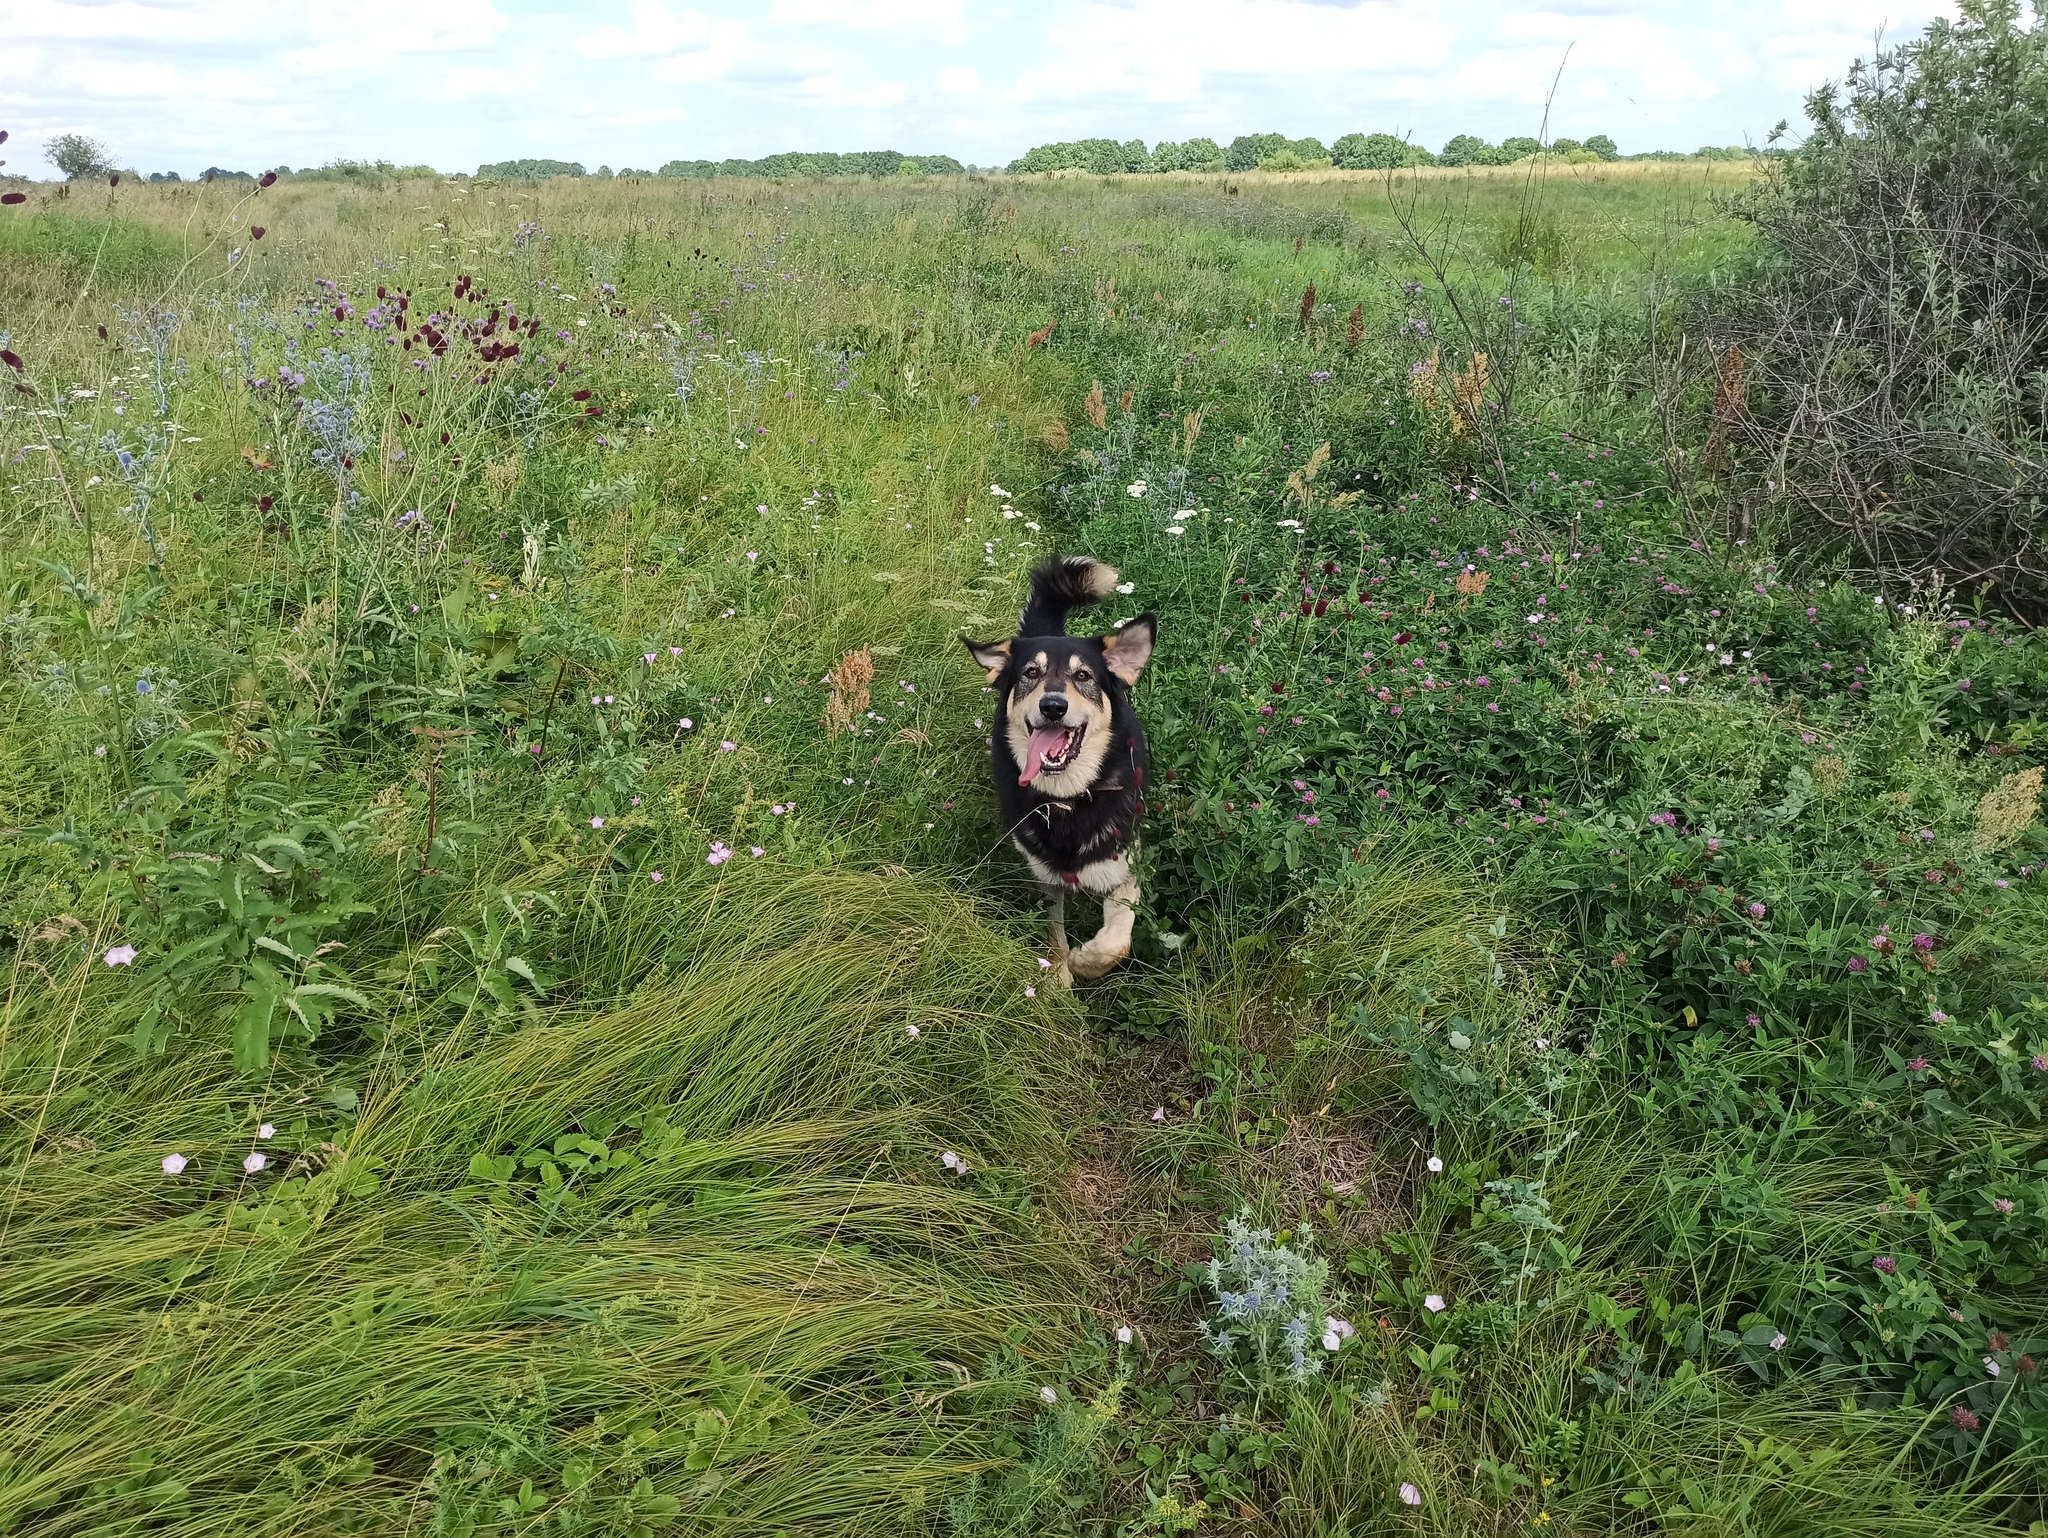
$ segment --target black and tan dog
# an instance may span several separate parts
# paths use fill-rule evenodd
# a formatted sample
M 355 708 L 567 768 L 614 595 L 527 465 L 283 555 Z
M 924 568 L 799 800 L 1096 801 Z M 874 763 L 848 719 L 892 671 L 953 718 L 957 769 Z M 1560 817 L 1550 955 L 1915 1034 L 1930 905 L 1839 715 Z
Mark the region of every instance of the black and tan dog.
M 1129 954 L 1134 910 L 1141 896 L 1131 865 L 1150 765 L 1147 745 L 1128 694 L 1153 654 L 1157 622 L 1150 612 L 1101 637 L 1068 637 L 1065 624 L 1069 610 L 1093 604 L 1116 588 L 1117 571 L 1087 557 L 1056 557 L 1035 570 L 1017 636 L 997 643 L 965 643 L 997 691 L 991 754 L 996 795 L 1005 827 L 1049 899 L 1055 983 L 1098 977 Z M 1063 923 L 1068 892 L 1087 893 L 1103 903 L 1103 925 L 1093 938 L 1069 953 Z

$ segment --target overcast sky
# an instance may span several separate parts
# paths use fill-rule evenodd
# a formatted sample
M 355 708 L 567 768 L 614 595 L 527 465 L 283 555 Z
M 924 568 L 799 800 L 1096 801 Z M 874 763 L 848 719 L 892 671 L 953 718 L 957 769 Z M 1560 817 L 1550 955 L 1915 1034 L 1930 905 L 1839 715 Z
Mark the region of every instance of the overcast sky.
M 10 171 L 48 177 L 40 146 L 56 132 L 81 131 L 105 141 L 118 163 L 146 171 L 311 165 L 346 156 L 473 171 L 479 162 L 531 155 L 650 169 L 671 158 L 752 157 L 787 149 L 890 149 L 1004 163 L 1038 142 L 1098 135 L 1148 141 L 1272 131 L 1331 139 L 1349 131 L 1393 130 L 1435 150 L 1452 133 L 1536 134 L 1559 66 L 1552 133 L 1611 135 L 1625 151 L 1759 141 L 1780 118 L 1796 119 L 1802 94 L 1870 52 L 1874 35 L 1904 39 L 1949 6 L 1937 0 L 1363 0 L 767 0 L 757 4 L 605 0 L 574 6 L 519 0 L 0 0 L 0 119 Z

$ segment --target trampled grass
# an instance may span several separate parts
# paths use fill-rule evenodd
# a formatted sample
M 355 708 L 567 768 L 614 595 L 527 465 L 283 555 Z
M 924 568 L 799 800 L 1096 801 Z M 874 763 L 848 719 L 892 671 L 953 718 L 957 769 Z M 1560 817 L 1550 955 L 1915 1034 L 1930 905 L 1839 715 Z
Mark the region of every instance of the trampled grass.
M 2038 829 L 1980 851 L 1973 808 L 2032 751 L 2029 641 L 1982 618 L 1878 619 L 1808 551 L 1769 565 L 1671 498 L 1658 331 L 1743 245 L 1713 200 L 1749 173 L 1728 164 L 1350 176 L 705 184 L 664 182 L 123 187 L 8 210 L 0 298 L 20 384 L 1 419 L 0 913 L 11 972 L 0 1032 L 0 1526 L 23 1532 L 1169 1532 L 1408 1531 L 2015 1532 L 2038 1518 L 2040 1292 L 2024 1252 L 2038 1209 Z M 1075 1000 L 1042 988 L 1040 917 L 983 785 L 989 701 L 957 638 L 1007 633 L 1030 561 L 1057 546 L 1115 559 L 1165 637 L 1138 695 L 1158 756 L 1137 957 Z M 1245 1204 L 1276 1228 L 1312 1230 L 1357 1332 L 1296 1392 L 1238 1400 L 1195 1335 L 1213 1236 Z M 1513 422 L 1486 437 L 1425 406 L 1410 370 L 1490 347 Z M 853 652 L 872 670 L 862 702 L 831 683 Z

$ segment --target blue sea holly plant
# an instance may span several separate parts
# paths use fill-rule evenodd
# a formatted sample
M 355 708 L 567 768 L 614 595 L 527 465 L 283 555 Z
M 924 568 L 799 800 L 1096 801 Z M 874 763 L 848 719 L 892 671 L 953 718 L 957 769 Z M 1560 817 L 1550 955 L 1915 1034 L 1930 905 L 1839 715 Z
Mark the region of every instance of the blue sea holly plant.
M 1329 1339 L 1343 1342 L 1349 1327 L 1340 1332 L 1324 1307 L 1329 1265 L 1312 1254 L 1312 1233 L 1306 1225 L 1280 1243 L 1271 1230 L 1253 1227 L 1247 1211 L 1227 1221 L 1221 1254 L 1207 1263 L 1207 1283 L 1215 1296 L 1214 1315 L 1199 1324 L 1203 1340 L 1224 1365 L 1225 1376 L 1252 1393 L 1254 1419 L 1269 1392 L 1300 1385 L 1322 1372 Z

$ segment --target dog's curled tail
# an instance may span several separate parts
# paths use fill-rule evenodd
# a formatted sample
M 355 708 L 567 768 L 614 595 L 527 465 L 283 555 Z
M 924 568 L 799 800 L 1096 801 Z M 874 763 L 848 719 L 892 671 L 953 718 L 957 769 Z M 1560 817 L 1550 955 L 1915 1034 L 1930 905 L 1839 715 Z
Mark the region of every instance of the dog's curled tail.
M 1071 609 L 1090 606 L 1113 592 L 1119 579 L 1117 569 L 1085 556 L 1054 556 L 1031 573 L 1029 597 L 1020 618 L 1020 636 L 1066 635 L 1066 616 Z

